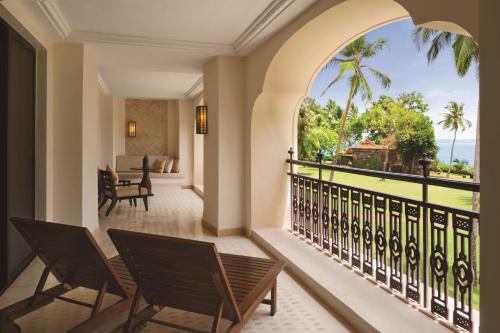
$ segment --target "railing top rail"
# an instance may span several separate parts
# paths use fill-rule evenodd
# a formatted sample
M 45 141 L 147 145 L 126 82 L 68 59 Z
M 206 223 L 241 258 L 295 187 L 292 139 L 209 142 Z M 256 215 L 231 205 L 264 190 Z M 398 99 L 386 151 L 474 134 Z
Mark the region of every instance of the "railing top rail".
M 363 169 L 343 166 L 323 164 L 315 162 L 287 159 L 287 163 L 316 168 L 320 168 L 323 170 L 330 170 L 373 177 L 396 180 L 442 187 L 464 190 L 474 192 L 480 192 L 480 183 L 452 180 L 434 177 L 426 177 L 418 175 L 403 174 L 398 173 Z

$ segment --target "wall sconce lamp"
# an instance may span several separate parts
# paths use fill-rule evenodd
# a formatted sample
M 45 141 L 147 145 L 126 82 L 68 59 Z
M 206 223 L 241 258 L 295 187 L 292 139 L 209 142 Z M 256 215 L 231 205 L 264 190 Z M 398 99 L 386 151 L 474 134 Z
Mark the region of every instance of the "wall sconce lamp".
M 207 134 L 208 132 L 208 123 L 207 119 L 208 107 L 205 105 L 201 105 L 196 107 L 196 134 Z
M 136 122 L 134 121 L 129 121 L 127 131 L 128 137 L 136 137 Z

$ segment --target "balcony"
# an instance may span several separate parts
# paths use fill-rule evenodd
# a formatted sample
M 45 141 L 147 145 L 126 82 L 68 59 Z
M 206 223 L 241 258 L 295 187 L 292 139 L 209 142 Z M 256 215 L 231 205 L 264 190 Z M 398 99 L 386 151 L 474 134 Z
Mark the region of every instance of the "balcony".
M 473 251 L 479 244 L 479 234 L 474 232 L 479 224 L 480 213 L 442 205 L 429 201 L 429 187 L 457 189 L 472 192 L 479 192 L 479 184 L 462 181 L 455 181 L 427 176 L 430 160 L 424 158 L 419 161 L 423 170 L 423 176 L 398 174 L 322 164 L 321 155 L 317 163 L 294 160 L 292 150 L 287 161 L 290 166 L 290 232 L 359 275 L 449 328 L 470 331 L 476 330 L 479 317 L 478 306 L 479 285 L 472 263 L 476 260 L 479 268 L 479 258 L 474 258 Z M 347 185 L 323 179 L 324 171 L 334 171 L 419 184 L 422 189 L 422 198 L 418 200 Z M 318 170 L 318 178 L 296 172 L 295 166 L 305 166 Z

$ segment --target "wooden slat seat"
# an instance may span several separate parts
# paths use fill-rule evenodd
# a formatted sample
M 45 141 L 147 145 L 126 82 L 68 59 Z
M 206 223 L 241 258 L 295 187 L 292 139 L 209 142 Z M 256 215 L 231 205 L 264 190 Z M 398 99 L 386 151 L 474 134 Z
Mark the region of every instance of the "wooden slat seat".
M 135 291 L 135 284 L 123 262 L 119 257 L 107 259 L 88 230 L 81 227 L 12 217 L 11 222 L 32 248 L 34 252 L 46 266 L 34 293 L 34 295 L 0 310 L 0 332 L 4 333 L 19 332 L 20 328 L 14 324 L 15 320 L 52 302 L 57 299 L 88 307 L 92 309 L 90 318 L 77 326 L 69 330 L 69 332 L 90 332 L 130 308 L 131 296 Z M 76 287 L 83 287 L 98 291 L 95 304 L 88 304 L 62 296 Z M 112 294 L 120 297 L 120 300 L 105 309 L 101 310 L 103 298 L 106 293 Z M 44 290 L 45 284 L 50 273 L 54 275 L 59 284 L 54 287 Z
M 154 319 L 153 318 L 161 309 L 168 307 L 213 316 L 212 332 L 219 332 L 221 318 L 229 319 L 232 323 L 226 332 L 238 332 L 252 315 L 259 304 L 263 303 L 271 305 L 271 314 L 274 315 L 276 308 L 276 280 L 284 265 L 282 261 L 229 254 L 219 254 L 213 243 L 111 229 L 108 233 L 135 281 L 137 285 L 137 289 L 127 323 L 124 324 L 124 332 L 132 332 L 147 321 L 193 332 L 197 330 Z M 148 305 L 139 311 L 139 305 L 142 298 Z M 264 298 L 271 291 L 271 299 Z

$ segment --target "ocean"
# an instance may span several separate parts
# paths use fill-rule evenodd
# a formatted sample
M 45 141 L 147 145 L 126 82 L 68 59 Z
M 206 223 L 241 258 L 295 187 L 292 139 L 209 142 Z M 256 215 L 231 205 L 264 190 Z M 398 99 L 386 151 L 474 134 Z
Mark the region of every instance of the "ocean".
M 472 167 L 474 163 L 475 143 L 475 139 L 456 139 L 453 159 L 466 160 Z M 437 139 L 436 142 L 439 148 L 437 156 L 440 161 L 444 163 L 449 163 L 451 148 L 453 140 L 451 139 Z

